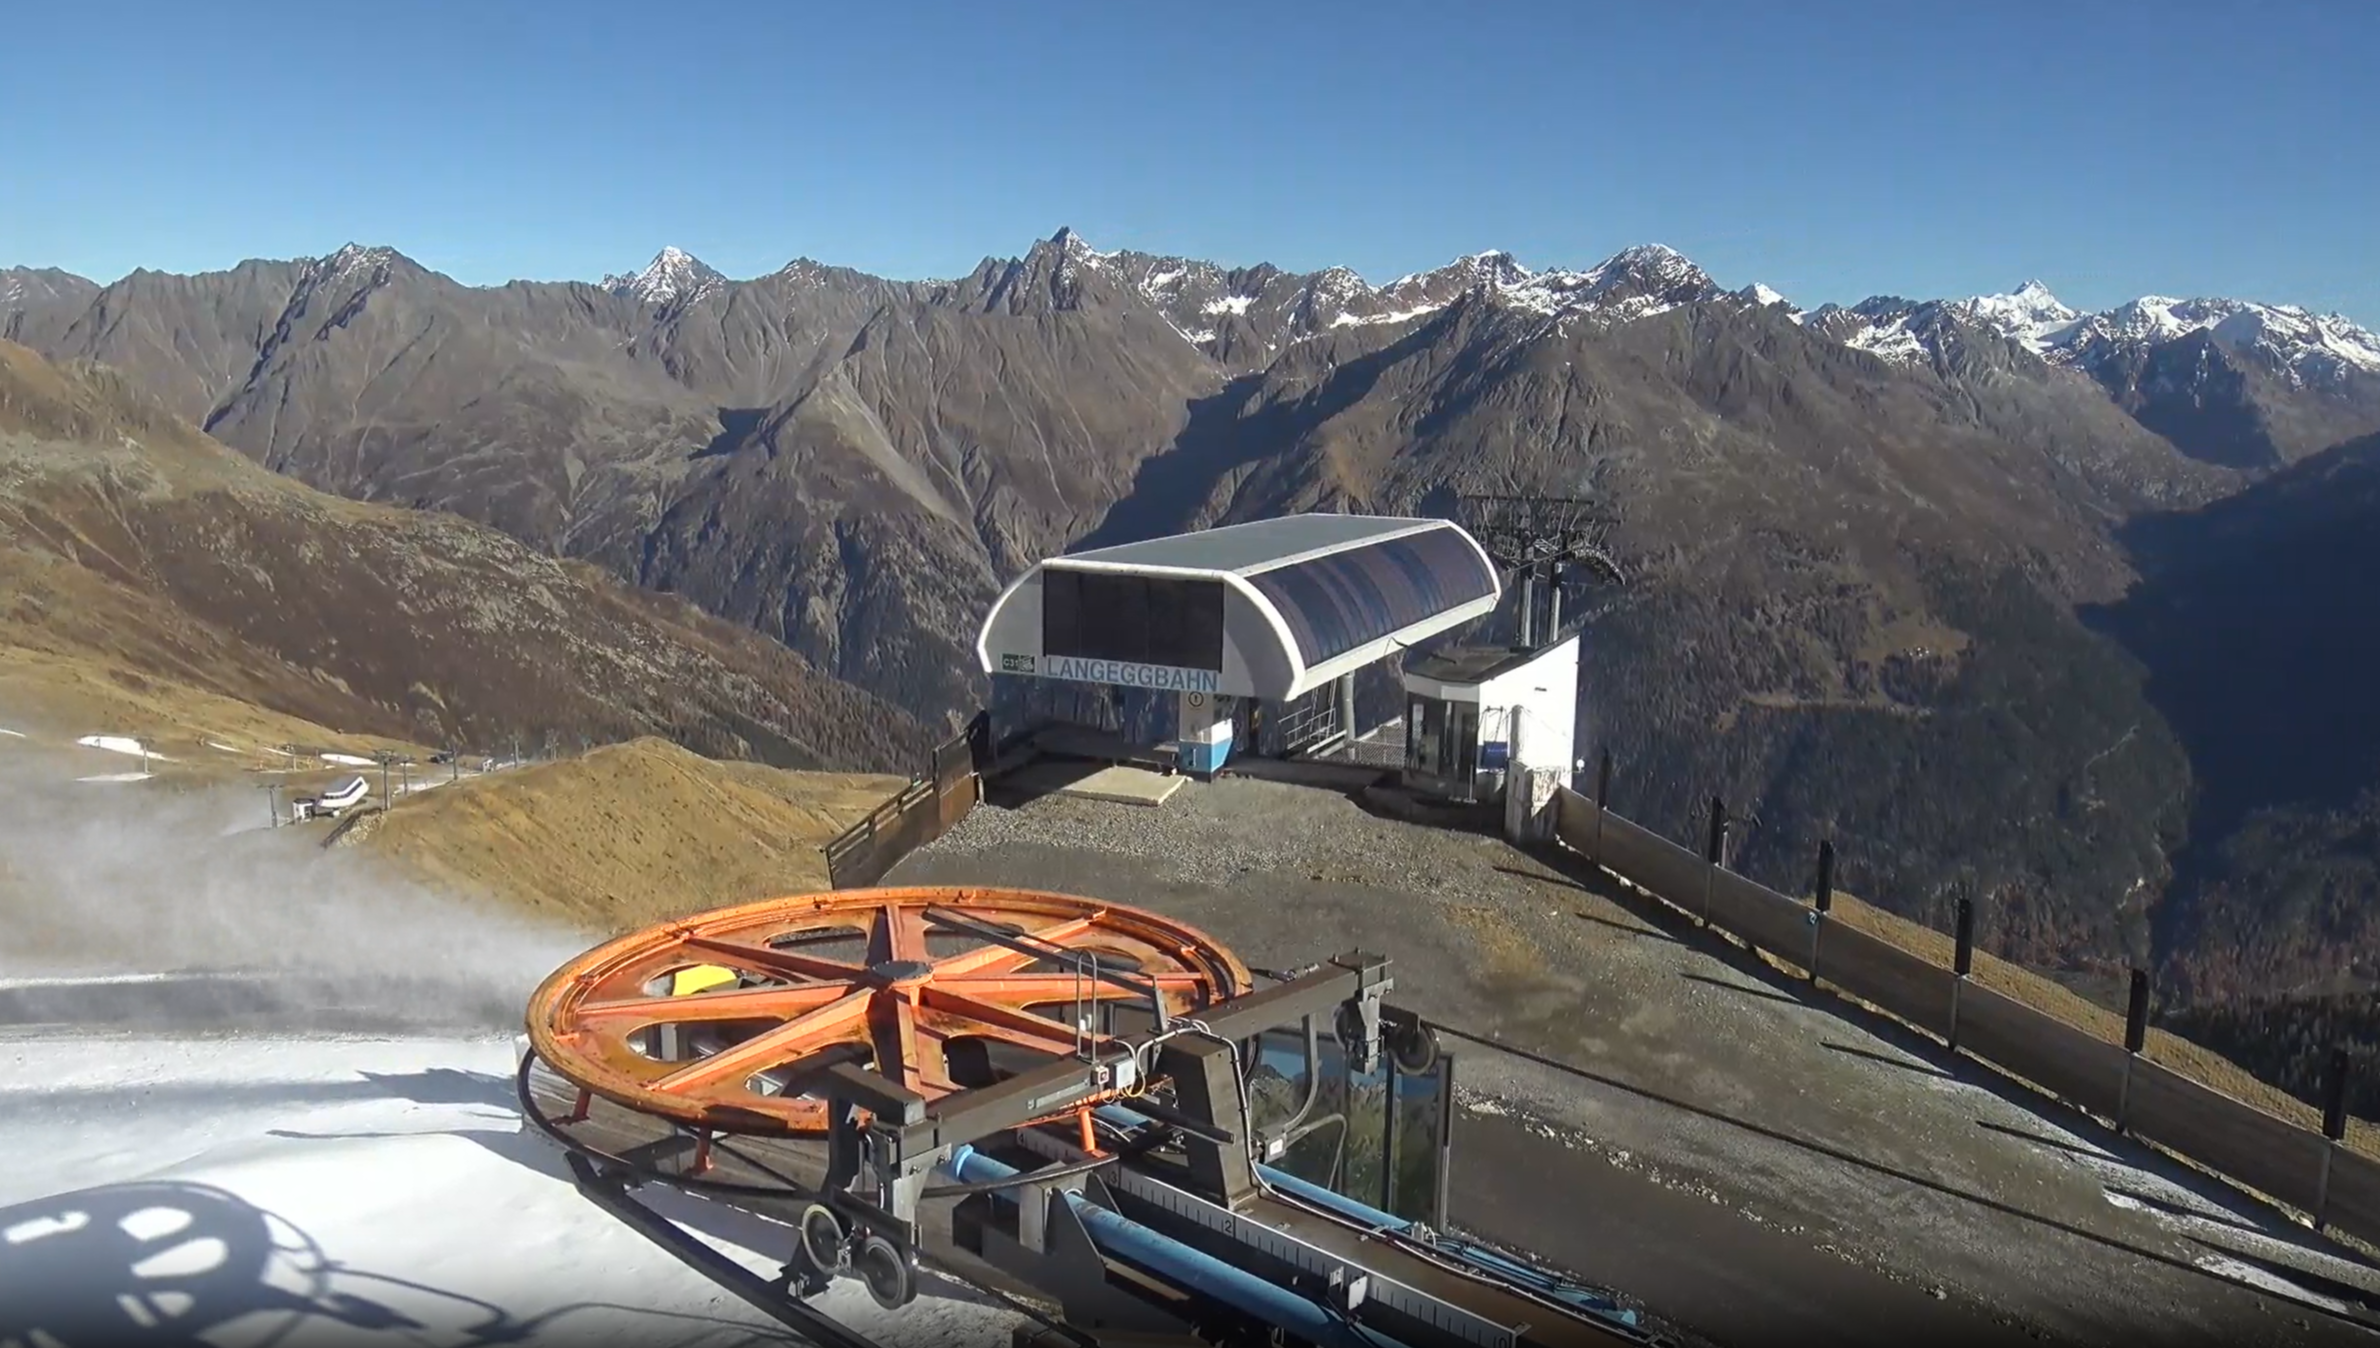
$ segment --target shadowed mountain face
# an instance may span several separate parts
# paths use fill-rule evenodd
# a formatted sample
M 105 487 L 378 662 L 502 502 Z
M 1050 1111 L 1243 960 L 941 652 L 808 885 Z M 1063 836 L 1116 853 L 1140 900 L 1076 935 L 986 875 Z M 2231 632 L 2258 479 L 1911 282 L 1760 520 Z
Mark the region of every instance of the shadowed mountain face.
M 140 274 L 103 290 L 0 304 L 0 317 L 45 351 L 107 363 L 257 462 L 342 496 L 450 511 L 757 630 L 929 722 L 977 701 L 972 635 L 999 586 L 1037 559 L 1072 547 L 1308 509 L 1443 513 L 1464 490 L 1601 495 L 1617 510 L 1627 587 L 1591 597 L 1581 756 L 1614 748 L 1624 809 L 1682 839 L 1713 791 L 1759 822 L 1740 835 L 1741 865 L 1797 890 L 1821 835 L 1841 843 L 1848 886 L 1908 913 L 1938 914 L 1960 893 L 1987 896 L 1986 937 L 2011 954 L 2052 961 L 2138 955 L 2189 816 L 2194 769 L 2139 660 L 2074 618 L 2076 604 L 2116 602 L 2135 577 L 2116 530 L 2138 514 L 2191 509 L 2233 491 L 2267 456 L 2183 435 L 2105 371 L 2195 331 L 2170 307 L 2155 324 L 2093 328 L 2042 292 L 1947 304 L 1882 300 L 1804 315 L 1757 286 L 1730 292 L 1671 249 L 1637 247 L 1586 271 L 1533 271 L 1496 252 L 1377 287 L 1342 269 L 1304 274 L 1094 249 L 1066 232 L 952 281 L 892 282 L 807 261 L 737 283 L 678 253 L 603 284 L 458 285 L 383 249 L 186 279 Z M 2222 352 L 2280 351 L 2256 397 L 2296 446 L 2354 421 L 2365 335 L 2267 310 L 2256 333 L 2227 316 Z
M 339 729 L 418 742 L 493 745 L 515 735 L 534 741 L 663 733 L 704 752 L 799 767 L 902 767 L 935 738 L 923 724 L 750 632 L 700 613 L 682 600 L 633 589 L 583 563 L 546 556 L 495 530 L 453 516 L 367 506 L 323 494 L 263 470 L 200 433 L 113 371 L 56 367 L 25 348 L 0 341 L 0 643 L 12 649 L 11 676 L 71 690 L 77 680 L 218 694 Z
M 2125 530 L 2145 576 L 2124 600 L 2093 617 L 2149 669 L 2148 695 L 2186 745 L 2200 782 L 2192 836 L 2167 926 L 2177 969 L 2210 996 L 2299 986 L 2349 974 L 2380 982 L 2380 862 L 2371 845 L 2380 798 L 2380 703 L 2373 697 L 2373 672 L 2380 669 L 2380 635 L 2366 581 L 2380 565 L 2380 436 L 2369 436 L 2312 457 L 2230 498 L 2196 511 L 2144 518 Z

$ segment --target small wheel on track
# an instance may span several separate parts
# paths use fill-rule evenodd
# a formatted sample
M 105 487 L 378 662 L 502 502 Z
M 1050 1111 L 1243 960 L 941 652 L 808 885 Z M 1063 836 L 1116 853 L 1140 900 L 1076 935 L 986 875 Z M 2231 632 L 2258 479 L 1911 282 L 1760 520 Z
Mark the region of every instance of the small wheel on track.
M 862 1279 L 871 1297 L 880 1306 L 888 1310 L 898 1310 L 912 1303 L 917 1297 L 916 1263 L 911 1254 L 881 1235 L 870 1234 L 860 1243 L 852 1258 L 853 1271 Z
M 834 1211 L 823 1204 L 813 1203 L 803 1211 L 800 1223 L 799 1252 L 809 1268 L 830 1277 L 839 1272 L 845 1261 L 849 1235 L 848 1227 Z
M 1102 1004 L 1145 1002 L 1143 994 L 1077 971 L 1086 962 L 1155 985 L 1172 1016 L 1189 1016 L 1251 988 L 1249 972 L 1233 954 L 1196 929 L 1141 909 L 1040 891 L 936 887 L 838 891 L 773 899 L 697 915 L 623 937 L 583 954 L 550 976 L 531 999 L 527 1027 L 535 1054 L 569 1082 L 630 1110 L 717 1132 L 816 1137 L 827 1130 L 827 1105 L 795 1079 L 825 1051 L 859 1052 L 877 1072 L 932 1100 L 1071 1054 L 1102 1030 Z M 984 928 L 1025 940 L 1035 954 L 983 937 Z M 976 934 L 929 920 L 929 913 L 957 918 Z
M 1386 1028 L 1384 1037 L 1389 1054 L 1398 1071 L 1409 1076 L 1425 1075 L 1436 1067 L 1440 1053 L 1440 1045 L 1436 1033 L 1427 1025 L 1417 1020 L 1404 1025 Z

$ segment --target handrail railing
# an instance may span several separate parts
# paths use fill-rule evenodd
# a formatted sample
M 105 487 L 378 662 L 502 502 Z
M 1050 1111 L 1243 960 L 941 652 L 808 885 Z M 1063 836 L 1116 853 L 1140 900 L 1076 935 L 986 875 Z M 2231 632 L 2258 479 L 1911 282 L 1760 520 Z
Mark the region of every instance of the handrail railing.
M 909 784 L 821 847 L 833 888 L 847 888 L 873 883 L 910 851 L 942 833 L 966 813 L 980 795 L 979 774 L 989 741 L 989 713 L 979 712 L 961 732 L 932 750 L 927 775 L 913 777 Z
M 2337 1080 L 2321 1131 L 2236 1097 L 2172 1065 L 2144 1056 L 2137 1023 L 2122 1044 L 1971 979 L 1965 957 L 1948 964 L 1871 931 L 1830 919 L 1830 903 L 1815 896 L 1809 906 L 1725 868 L 1723 844 L 1698 854 L 1566 787 L 1555 796 L 1555 833 L 1561 845 L 1706 927 L 1718 929 L 1835 990 L 1942 1040 L 1951 1052 L 1989 1063 L 2003 1073 L 2237 1184 L 2367 1242 L 2380 1243 L 2380 1159 L 2349 1147 Z M 1832 898 L 1831 880 L 1821 879 L 1826 901 Z

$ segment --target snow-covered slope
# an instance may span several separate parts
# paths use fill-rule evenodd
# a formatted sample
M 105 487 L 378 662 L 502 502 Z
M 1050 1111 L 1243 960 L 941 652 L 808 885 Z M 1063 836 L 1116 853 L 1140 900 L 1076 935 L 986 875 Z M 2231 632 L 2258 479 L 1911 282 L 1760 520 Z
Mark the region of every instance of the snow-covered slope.
M 512 1047 L 505 1039 L 181 1039 L 43 1036 L 0 1040 L 0 1299 L 0 1343 L 206 1343 L 225 1348 L 327 1344 L 433 1346 L 521 1342 L 722 1348 L 784 1337 L 770 1322 L 577 1194 L 552 1147 L 522 1130 L 510 1104 Z M 883 1343 L 939 1348 L 1006 1345 L 1016 1312 L 966 1288 L 930 1280 L 923 1298 L 899 1313 L 884 1312 L 847 1279 L 813 1304 Z M 791 1231 L 700 1198 L 647 1191 L 643 1196 L 741 1264 L 771 1275 L 790 1249 Z
M 2063 303 L 2040 281 L 2029 281 L 2011 293 L 1915 303 L 1882 296 L 1844 310 L 1829 306 L 1830 332 L 1849 345 L 1913 363 L 1929 361 L 1937 349 L 1934 338 L 1948 324 L 1965 324 L 2009 338 L 2052 363 L 2087 370 L 2096 363 L 2204 332 L 2225 351 L 2248 356 L 2300 383 L 2332 382 L 2354 374 L 2380 374 L 2380 337 L 2339 315 L 2316 315 L 2300 307 L 2218 298 L 2176 299 L 2149 295 L 2098 313 L 2084 313 Z
M 1587 318 L 1614 324 L 1649 317 L 1686 303 L 1732 298 L 1759 306 L 1783 300 L 1764 287 L 1728 296 L 1700 267 L 1672 248 L 1645 244 L 1624 250 L 1592 268 L 1533 270 L 1500 249 L 1467 255 L 1433 270 L 1374 285 L 1346 267 L 1296 274 L 1268 265 L 1231 269 L 1195 259 L 1126 252 L 1081 252 L 1083 262 L 1112 270 L 1191 342 L 1232 363 L 1256 364 L 1292 343 L 1341 329 L 1405 324 L 1421 320 L 1470 295 L 1520 313 L 1564 320 Z
M 673 246 L 663 248 L 639 274 L 606 275 L 601 285 L 612 293 L 632 297 L 648 305 L 663 306 L 680 302 L 690 303 L 725 285 L 726 278 L 695 257 Z
M 2225 351 L 2248 355 L 2304 384 L 2330 383 L 2355 374 L 2380 374 L 2380 337 L 2339 315 L 2316 315 L 2303 308 L 2218 298 L 2178 299 L 2150 296 L 2089 316 L 2045 336 L 2044 353 L 2054 360 L 2083 365 L 2113 350 L 2145 347 L 2205 331 Z
M 2063 303 L 2039 280 L 2028 280 L 2014 292 L 1976 297 L 1964 302 L 1964 312 L 1983 324 L 2018 340 L 2038 352 L 2051 348 L 2058 335 L 2068 331 L 2083 315 Z

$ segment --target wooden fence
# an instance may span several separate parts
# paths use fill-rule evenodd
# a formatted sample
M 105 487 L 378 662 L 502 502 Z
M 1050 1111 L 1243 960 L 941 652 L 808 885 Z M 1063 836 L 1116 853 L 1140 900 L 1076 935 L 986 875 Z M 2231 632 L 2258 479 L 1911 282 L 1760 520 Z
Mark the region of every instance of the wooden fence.
M 988 714 L 980 713 L 964 730 L 935 749 L 928 772 L 823 847 L 832 888 L 841 889 L 874 885 L 908 853 L 938 837 L 963 818 L 981 797 L 981 772 L 990 758 Z
M 2242 1102 L 2131 1051 L 1958 975 L 1954 970 L 1829 917 L 1817 908 L 1746 879 L 1564 787 L 1556 796 L 1556 833 L 1564 845 L 1677 908 L 1831 985 L 2135 1135 L 2362 1240 L 2380 1244 L 2380 1162 L 2349 1150 L 2338 1141 Z

